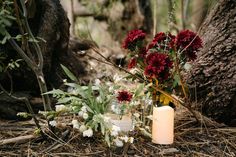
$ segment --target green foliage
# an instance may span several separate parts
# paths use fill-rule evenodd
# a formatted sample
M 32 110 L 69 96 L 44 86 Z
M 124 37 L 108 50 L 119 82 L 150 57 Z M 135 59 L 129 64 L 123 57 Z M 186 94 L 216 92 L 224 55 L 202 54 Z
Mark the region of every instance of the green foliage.
M 8 39 L 10 39 L 10 36 L 7 31 L 7 27 L 9 27 L 13 24 L 12 23 L 15 19 L 15 17 L 13 15 L 13 2 L 10 0 L 2 0 L 4 1 L 0 1 L 0 7 L 1 5 L 0 14 L 0 36 L 1 36 L 4 38 L 0 39 L 0 41 L 1 44 L 5 44 Z
M 86 106 L 87 110 L 89 111 L 91 115 L 96 114 L 103 114 L 107 111 L 108 107 L 109 104 L 113 97 L 112 98 L 112 93 L 108 92 L 108 87 L 104 85 L 99 85 L 95 86 L 91 84 L 87 86 L 82 86 L 78 84 L 74 83 L 65 83 L 69 90 L 67 91 L 63 91 L 59 89 L 53 89 L 53 90 L 46 93 L 44 94 L 51 94 L 54 96 L 53 97 L 57 98 L 57 104 L 63 104 L 70 105 L 73 109 L 74 112 L 79 112 L 82 106 Z
M 64 84 L 67 88 L 67 90 L 54 89 L 44 94 L 50 94 L 57 99 L 57 103 L 55 111 L 51 111 L 43 114 L 47 117 L 53 116 L 54 120 L 62 114 L 66 114 L 70 113 L 74 115 L 78 115 L 72 122 L 73 128 L 78 129 L 85 137 L 89 137 L 93 136 L 93 132 L 103 136 L 105 141 L 109 147 L 114 143 L 114 140 L 118 138 L 121 133 L 117 133 L 120 131 L 120 128 L 114 125 L 110 120 L 108 114 L 112 101 L 116 100 L 115 94 L 115 90 L 120 86 L 118 85 L 114 85 L 110 83 L 103 83 L 98 80 L 96 80 L 94 84 L 90 83 L 86 86 L 78 84 L 78 80 L 69 70 L 69 69 L 62 65 L 63 69 L 67 75 L 72 80 L 77 82 L 75 83 L 70 83 L 65 80 Z M 143 92 L 144 84 L 141 84 L 134 92 L 134 97 L 140 98 Z M 56 121 L 50 123 L 54 125 L 57 123 Z
M 4 1 L 0 1 L 0 38 L 0 45 L 3 44 L 5 44 L 7 40 L 11 38 L 11 37 L 7 30 L 12 24 L 16 19 L 13 15 L 13 2 L 10 0 L 2 0 Z M 7 64 L 5 60 L 6 60 L 7 56 L 6 52 L 2 51 L 0 51 L 0 73 L 4 72 L 10 69 L 11 70 L 15 68 L 19 68 L 20 66 L 19 62 L 23 60 L 20 59 L 16 60 L 15 61 L 11 59 Z
M 61 66 L 64 71 L 69 78 L 74 81 L 78 81 L 77 78 L 72 74 L 74 73 L 71 73 L 69 69 L 63 65 L 61 63 Z

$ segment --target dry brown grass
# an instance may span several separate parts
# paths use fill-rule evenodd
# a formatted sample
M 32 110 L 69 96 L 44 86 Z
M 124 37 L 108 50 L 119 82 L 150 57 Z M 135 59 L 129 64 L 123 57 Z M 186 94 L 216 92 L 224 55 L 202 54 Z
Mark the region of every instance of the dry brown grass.
M 38 137 L 26 142 L 20 144 L 16 143 L 1 145 L 0 143 L 0 156 L 33 156 L 58 157 L 97 156 L 137 156 L 174 156 L 178 157 L 187 156 L 191 156 L 208 157 L 212 156 L 219 157 L 232 157 L 236 156 L 236 129 L 219 124 L 199 114 L 198 115 L 202 123 L 198 124 L 191 114 L 184 109 L 180 108 L 176 113 L 175 126 L 175 142 L 171 145 L 158 145 L 151 142 L 152 139 L 146 138 L 136 131 L 130 132 L 131 135 L 135 137 L 134 143 L 125 145 L 123 148 L 107 147 L 102 140 L 101 136 L 97 135 L 92 138 L 83 138 L 80 133 L 72 130 L 69 126 L 57 131 L 59 135 L 55 135 L 48 131 L 46 140 Z M 17 122 L 11 121 L 1 121 L 0 130 L 0 140 L 7 139 L 14 137 L 34 134 L 35 127 L 32 121 Z M 60 120 L 64 123 L 73 117 L 65 117 Z

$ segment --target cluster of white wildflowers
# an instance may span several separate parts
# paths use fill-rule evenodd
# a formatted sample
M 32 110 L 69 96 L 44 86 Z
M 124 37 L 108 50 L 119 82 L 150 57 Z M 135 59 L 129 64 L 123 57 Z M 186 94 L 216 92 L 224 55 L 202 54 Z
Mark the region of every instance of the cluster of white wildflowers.
M 133 143 L 133 137 L 126 136 L 127 132 L 122 131 L 120 127 L 112 123 L 112 119 L 106 113 L 111 109 L 115 113 L 119 115 L 121 114 L 121 110 L 120 105 L 116 99 L 116 94 L 120 89 L 120 83 L 125 80 L 121 76 L 116 74 L 113 79 L 115 83 L 106 81 L 104 84 L 98 79 L 95 80 L 93 85 L 87 86 L 82 86 L 78 84 L 74 83 L 67 83 L 67 81 L 64 82 L 67 87 L 68 85 L 67 91 L 58 90 L 54 90 L 49 94 L 53 94 L 58 100 L 58 103 L 55 107 L 54 116 L 60 116 L 64 114 L 70 113 L 74 115 L 73 119 L 68 125 L 72 126 L 74 130 L 80 132 L 83 137 L 90 137 L 94 136 L 97 131 L 101 132 L 109 147 L 112 143 L 113 144 L 121 148 L 127 142 Z M 48 122 L 50 126 L 56 127 L 60 127 L 59 120 L 58 122 L 57 117 L 53 117 L 54 119 Z M 135 101 L 129 102 L 131 106 L 135 106 L 140 102 Z M 42 112 L 40 113 L 48 117 L 49 113 L 47 112 Z M 95 98 L 94 93 L 99 93 Z M 117 101 L 112 102 L 113 99 Z
M 78 120 L 74 119 L 73 119 L 71 123 L 72 123 L 73 128 L 78 129 L 80 129 L 80 124 Z
M 66 112 L 70 111 L 70 108 L 68 106 L 62 105 L 56 105 L 55 107 L 55 111 L 58 112 Z
M 117 101 L 113 101 L 111 104 L 111 111 L 119 115 L 121 114 L 121 110 L 120 106 Z
M 86 124 L 79 122 L 77 119 L 73 119 L 71 123 L 74 129 L 79 130 L 83 135 L 83 137 L 92 137 L 93 135 L 93 130 L 85 125 Z
M 31 116 L 29 113 L 25 112 L 19 112 L 18 111 L 17 116 L 25 118 L 27 118 Z
M 85 105 L 83 106 L 82 106 L 80 111 L 79 111 L 78 115 L 84 119 L 84 120 L 88 119 L 89 116 L 87 111 L 87 107 Z
M 117 125 L 112 125 L 111 134 L 111 136 L 115 136 L 115 137 L 119 135 L 120 129 L 121 131 L 120 127 L 116 126 Z
M 57 125 L 57 124 L 56 120 L 51 120 L 53 121 L 49 121 L 49 125 L 53 126 L 54 127 L 58 126 Z
M 128 137 L 126 134 L 125 136 L 121 136 L 116 138 L 113 140 L 114 144 L 118 147 L 123 147 L 124 143 L 129 143 L 127 142 L 132 143 L 133 143 L 134 139 L 133 137 Z

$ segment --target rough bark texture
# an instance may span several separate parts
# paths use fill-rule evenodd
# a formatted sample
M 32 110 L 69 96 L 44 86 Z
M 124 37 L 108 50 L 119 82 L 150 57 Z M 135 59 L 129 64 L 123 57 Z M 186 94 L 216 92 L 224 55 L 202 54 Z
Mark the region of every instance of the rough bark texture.
M 44 60 L 44 66 L 43 70 L 47 85 L 49 90 L 53 88 L 58 88 L 66 77 L 60 65 L 62 64 L 69 68 L 77 77 L 84 74 L 84 69 L 82 64 L 71 50 L 68 50 L 69 38 L 69 22 L 65 13 L 61 5 L 59 0 L 35 0 L 36 4 L 36 11 L 33 17 L 28 17 L 28 20 L 33 33 L 37 37 L 43 38 L 47 42 L 40 42 L 40 45 L 42 52 Z M 14 94 L 19 93 L 25 94 L 30 99 L 34 97 L 40 97 L 40 92 L 37 81 L 36 77 L 34 74 L 25 63 L 21 63 L 21 68 L 9 71 L 9 73 L 0 75 L 0 82 L 4 87 L 5 89 L 10 90 L 10 86 L 12 85 Z M 27 111 L 26 105 L 23 103 L 16 100 L 12 100 L 12 98 L 7 97 L 0 93 L 0 117 L 12 119 L 16 118 L 16 112 Z M 0 45 L 0 50 L 4 52 L 8 55 L 7 62 L 13 59 L 21 58 L 17 54 L 9 44 Z M 21 33 L 19 33 L 18 25 L 16 23 L 9 29 L 10 33 L 14 36 Z M 31 49 L 32 53 L 35 49 Z
M 74 72 L 76 76 L 84 75 L 84 70 L 81 64 L 72 52 L 73 51 L 68 50 L 69 38 L 69 22 L 65 12 L 62 7 L 59 0 L 36 0 L 36 11 L 33 17 L 29 18 L 28 20 L 33 33 L 37 37 L 39 37 L 45 40 L 47 42 L 40 42 L 40 46 L 43 54 L 44 62 L 44 67 L 43 69 L 46 81 L 49 89 L 58 87 L 61 85 L 62 81 L 65 76 L 60 65 L 61 64 L 65 65 Z M 20 68 L 9 72 L 12 78 L 14 90 L 21 91 L 35 91 L 35 93 L 39 93 L 37 82 L 36 78 L 31 70 L 23 63 Z M 12 46 L 5 44 L 7 45 L 0 45 L 0 49 L 3 49 L 6 54 L 8 54 L 8 60 L 13 59 L 19 58 L 18 54 L 10 47 Z M 5 88 L 9 89 L 9 83 L 10 85 L 9 76 L 10 75 L 0 76 L 0 83 L 6 86 Z M 18 29 L 18 25 L 14 24 L 9 31 L 14 35 L 20 34 Z M 34 49 L 31 50 L 33 53 Z
M 197 99 L 198 103 L 197 108 L 202 111 L 202 113 L 208 116 L 213 118 L 218 121 L 223 122 L 230 125 L 236 125 L 236 0 L 220 0 L 208 17 L 205 21 L 200 31 L 200 35 L 204 42 L 204 48 L 200 52 L 196 61 L 189 75 L 189 82 L 190 86 L 194 88 L 196 86 L 197 95 Z

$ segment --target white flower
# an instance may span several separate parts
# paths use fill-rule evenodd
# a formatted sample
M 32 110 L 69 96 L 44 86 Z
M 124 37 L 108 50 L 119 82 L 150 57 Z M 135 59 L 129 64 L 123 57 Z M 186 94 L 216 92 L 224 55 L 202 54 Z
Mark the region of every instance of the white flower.
M 101 81 L 99 79 L 95 79 L 95 85 L 98 86 L 100 85 Z
M 63 79 L 63 82 L 66 83 L 67 83 L 67 79 Z
M 129 142 L 132 143 L 133 143 L 134 139 L 133 137 L 130 137 Z
M 122 80 L 122 76 L 121 78 L 118 74 L 115 74 L 113 78 L 115 84 L 116 83 L 117 83 L 121 81 Z
M 151 120 L 154 118 L 152 117 L 154 116 L 150 115 L 146 117 Z
M 83 119 L 85 119 L 85 120 L 89 117 L 87 113 L 85 113 L 87 112 L 83 113 L 83 117 L 82 115 Z
M 38 113 L 44 115 L 45 117 L 48 113 L 48 111 L 42 111 L 40 109 Z
M 78 129 L 80 128 L 78 120 L 74 120 L 76 119 L 72 120 L 72 122 L 71 122 L 73 126 L 73 128 Z
M 133 68 L 128 71 L 133 74 L 134 74 L 139 70 L 137 68 Z
M 114 113 L 116 109 L 116 105 L 114 104 L 111 105 L 111 109 Z
M 116 126 L 117 125 L 112 125 L 111 136 L 117 136 L 120 131 L 120 127 Z
M 87 128 L 85 125 L 81 125 L 79 129 L 80 132 L 84 132 Z
M 18 112 L 17 115 L 18 116 L 25 118 L 26 118 L 30 115 L 28 113 L 24 112 Z
M 81 111 L 86 112 L 87 112 L 87 107 L 86 106 L 82 106 L 81 109 Z
M 125 142 L 127 143 L 129 139 L 129 137 L 125 135 L 125 136 L 119 138 L 121 139 Z
M 114 91 L 114 87 L 113 86 L 109 86 L 109 90 L 108 88 L 109 92 L 113 93 L 112 92 Z
M 121 109 L 120 109 L 118 104 L 116 104 L 118 103 L 114 101 L 113 103 L 112 101 L 111 109 L 114 113 L 119 114 L 121 113 Z
M 68 107 L 64 105 L 56 105 L 55 108 L 56 112 L 68 111 Z
M 84 112 L 83 111 L 79 111 L 78 115 L 81 117 L 83 117 Z
M 117 147 L 122 147 L 123 146 L 123 142 L 117 138 L 115 139 L 114 140 L 114 141 Z
M 83 131 L 83 137 L 92 137 L 93 135 L 93 131 L 90 127 L 88 130 Z
M 78 94 L 77 90 L 73 89 L 71 92 L 72 95 L 77 95 Z
M 109 122 L 111 118 L 106 116 L 103 116 L 103 118 L 105 122 Z
M 140 115 L 141 114 L 137 113 L 132 114 L 137 118 L 141 117 L 140 116 Z
M 101 96 L 97 96 L 99 97 L 96 97 L 96 101 L 99 103 L 102 103 L 102 99 Z
M 147 130 L 150 130 L 150 127 L 149 126 L 145 126 L 146 131 Z
M 77 106 L 72 106 L 72 111 L 75 111 L 79 108 Z
M 67 92 L 72 93 L 76 90 L 75 89 L 74 87 L 68 87 L 67 90 Z
M 55 127 L 57 124 L 58 123 L 54 120 L 50 121 L 49 122 L 50 125 Z

